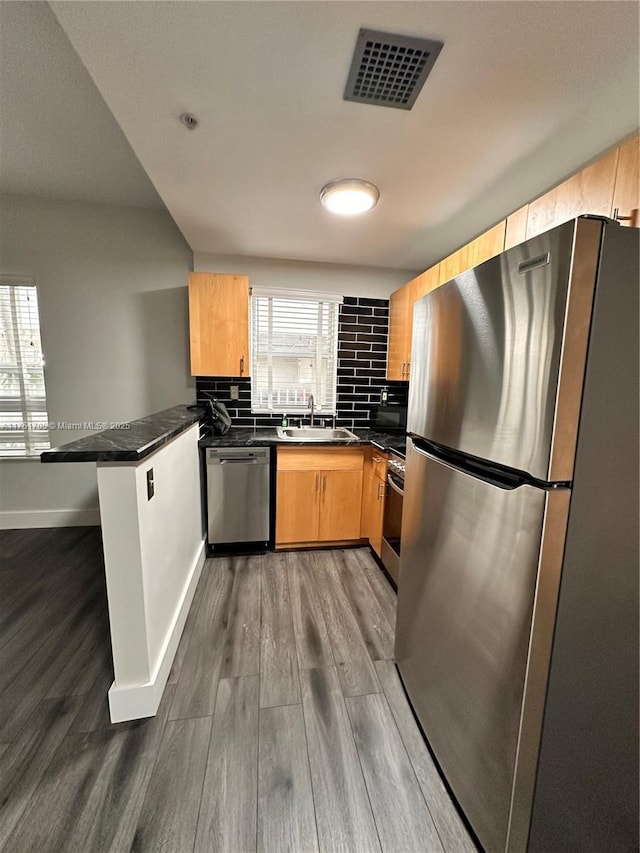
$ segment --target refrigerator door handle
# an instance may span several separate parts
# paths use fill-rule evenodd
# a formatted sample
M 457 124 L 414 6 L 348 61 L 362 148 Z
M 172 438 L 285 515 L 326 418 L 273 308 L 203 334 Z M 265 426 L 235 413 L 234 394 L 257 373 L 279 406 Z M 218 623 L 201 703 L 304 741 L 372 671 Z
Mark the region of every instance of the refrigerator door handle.
M 409 440 L 413 450 L 421 456 L 435 461 L 484 481 L 503 490 L 511 490 L 516 489 L 523 485 L 530 485 L 545 490 L 560 487 L 569 487 L 569 483 L 548 484 L 522 472 L 505 468 L 494 463 L 489 463 L 433 444 L 423 439 L 411 436 Z
M 411 441 L 414 450 L 419 454 L 423 456 L 428 458 L 432 458 L 431 454 L 428 453 L 422 449 L 420 447 L 416 442 L 416 441 L 410 438 L 409 441 Z

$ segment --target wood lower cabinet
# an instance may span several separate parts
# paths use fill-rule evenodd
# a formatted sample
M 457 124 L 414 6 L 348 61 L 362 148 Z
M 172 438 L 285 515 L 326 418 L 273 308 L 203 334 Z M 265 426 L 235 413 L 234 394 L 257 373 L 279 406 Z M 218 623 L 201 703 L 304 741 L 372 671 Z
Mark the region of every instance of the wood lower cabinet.
M 319 541 L 319 500 L 320 472 L 301 470 L 278 471 L 277 476 L 276 537 L 276 544 L 300 542 Z
M 246 377 L 250 375 L 249 360 L 249 280 L 247 276 L 194 272 L 189 275 L 189 315 L 191 366 L 191 375 Z
M 384 509 L 386 493 L 386 476 L 388 455 L 373 448 L 367 448 L 367 453 L 365 461 L 362 507 L 362 519 L 361 536 L 368 539 L 374 551 L 381 557 L 381 551 Z
M 356 541 L 360 539 L 364 457 L 365 448 L 339 448 L 279 447 L 277 457 L 276 540 L 277 547 L 318 543 Z
M 337 471 L 333 470 L 320 472 L 321 483 L 320 490 L 319 525 L 318 540 L 322 542 L 330 541 L 355 540 L 360 539 L 361 515 L 360 509 L 362 490 L 362 467 L 358 470 L 344 471 Z

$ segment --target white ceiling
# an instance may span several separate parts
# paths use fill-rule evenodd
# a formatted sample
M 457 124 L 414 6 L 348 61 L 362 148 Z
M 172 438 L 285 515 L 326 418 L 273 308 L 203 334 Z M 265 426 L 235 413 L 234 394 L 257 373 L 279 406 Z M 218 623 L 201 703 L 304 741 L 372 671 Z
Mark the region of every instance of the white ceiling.
M 528 0 L 445 2 L 344 2 L 248 0 L 244 2 L 51 2 L 54 12 L 166 206 L 195 251 L 312 260 L 421 270 L 591 159 L 638 126 L 638 4 L 634 2 L 532 2 Z M 363 27 L 444 40 L 444 48 L 412 111 L 408 112 L 342 101 L 342 95 L 358 30 Z M 316 198 L 323 183 L 344 176 L 373 180 L 381 190 L 381 202 L 372 213 L 354 220 L 336 219 L 321 209 Z M 90 97 L 76 67 L 60 123 L 86 135 L 80 108 Z M 113 156 L 114 130 L 94 133 L 108 172 L 122 182 Z M 177 117 L 184 109 L 195 113 L 202 123 L 194 133 L 183 128 Z M 80 191 L 91 178 L 85 167 L 69 181 Z M 72 63 L 60 47 L 59 72 Z M 27 49 L 38 52 L 36 40 Z
M 162 202 L 119 127 L 47 4 L 42 2 L 0 2 L 0 188 L 2 192 L 140 206 L 162 207 Z

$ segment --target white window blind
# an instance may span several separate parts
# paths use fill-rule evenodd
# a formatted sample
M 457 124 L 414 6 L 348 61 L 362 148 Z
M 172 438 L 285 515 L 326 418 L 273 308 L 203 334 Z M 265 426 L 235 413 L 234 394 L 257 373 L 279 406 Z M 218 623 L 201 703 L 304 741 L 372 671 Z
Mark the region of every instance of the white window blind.
M 315 292 L 252 288 L 251 308 L 252 324 L 252 408 L 253 412 L 286 413 L 305 412 L 309 406 L 309 395 L 313 394 L 316 411 L 327 414 L 335 413 L 338 339 L 338 319 L 340 296 Z
M 48 421 L 36 285 L 32 278 L 0 275 L 0 456 L 28 456 L 37 455 L 50 447 L 48 428 Z

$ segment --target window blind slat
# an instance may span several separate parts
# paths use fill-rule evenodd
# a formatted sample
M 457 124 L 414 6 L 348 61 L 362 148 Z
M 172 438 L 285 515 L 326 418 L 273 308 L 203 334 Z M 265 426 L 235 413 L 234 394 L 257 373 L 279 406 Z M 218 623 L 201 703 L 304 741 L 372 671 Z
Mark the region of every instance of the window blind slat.
M 309 395 L 313 393 L 317 412 L 328 413 L 336 412 L 337 339 L 339 301 L 325 301 L 320 293 L 314 300 L 311 294 L 305 294 L 305 298 L 282 298 L 278 290 L 277 295 L 261 295 L 254 292 L 252 296 L 252 410 L 258 412 L 302 412 L 307 410 Z
M 0 280 L 0 455 L 7 456 L 35 455 L 50 447 L 48 431 L 46 427 L 48 423 L 37 295 L 35 283 L 6 283 L 3 276 Z

